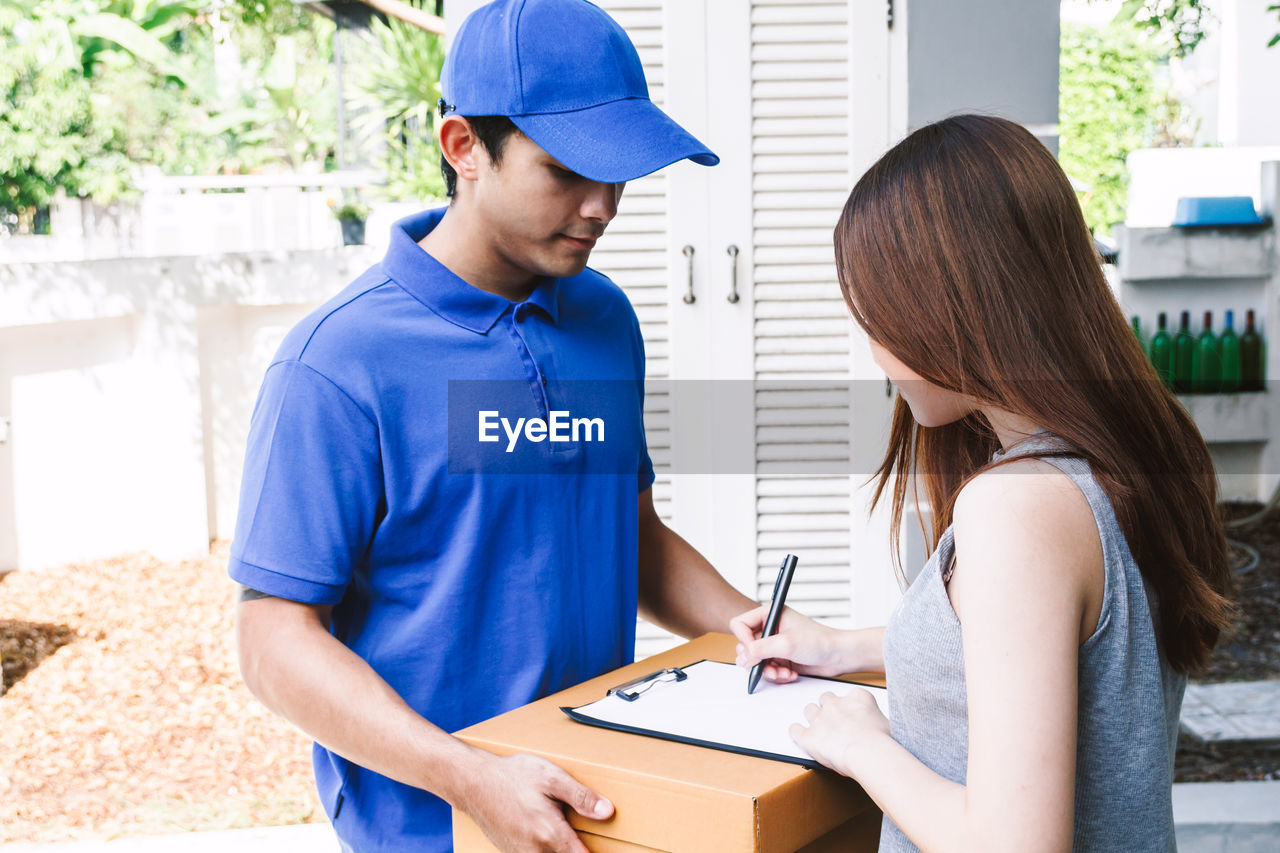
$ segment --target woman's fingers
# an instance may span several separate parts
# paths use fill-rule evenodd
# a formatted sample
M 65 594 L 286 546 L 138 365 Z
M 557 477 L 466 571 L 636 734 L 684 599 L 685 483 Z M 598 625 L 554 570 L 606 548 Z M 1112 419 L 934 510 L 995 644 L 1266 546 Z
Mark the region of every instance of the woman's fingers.
M 763 631 L 763 627 L 767 618 L 768 608 L 763 605 L 734 617 L 730 622 L 730 630 L 740 643 L 749 643 L 759 637 Z
M 755 661 L 775 659 L 780 660 L 794 660 L 794 643 L 791 634 L 776 634 L 769 637 L 765 637 L 746 644 L 744 650 L 745 656 L 751 661 Z

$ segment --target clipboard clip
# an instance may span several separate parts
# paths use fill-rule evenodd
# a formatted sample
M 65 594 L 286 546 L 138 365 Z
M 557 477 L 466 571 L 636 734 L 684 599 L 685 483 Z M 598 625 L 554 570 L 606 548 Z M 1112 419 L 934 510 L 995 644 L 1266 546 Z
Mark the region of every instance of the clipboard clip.
M 628 702 L 634 701 L 646 691 L 658 683 L 667 682 L 678 682 L 687 679 L 688 675 L 680 667 L 669 667 L 631 680 L 607 690 L 605 695 L 616 695 Z

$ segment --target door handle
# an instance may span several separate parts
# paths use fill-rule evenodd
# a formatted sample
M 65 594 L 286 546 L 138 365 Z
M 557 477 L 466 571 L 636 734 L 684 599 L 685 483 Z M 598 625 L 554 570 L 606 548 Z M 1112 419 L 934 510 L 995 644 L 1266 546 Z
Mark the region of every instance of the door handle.
M 692 245 L 685 245 L 681 250 L 687 261 L 687 293 L 682 297 L 684 304 L 693 304 L 696 300 L 694 293 L 694 263 L 693 261 L 695 250 Z
M 740 301 L 737 283 L 737 258 L 739 254 L 739 247 L 735 244 L 730 244 L 726 250 L 730 260 L 730 272 L 731 290 L 726 300 L 731 304 L 735 304 Z

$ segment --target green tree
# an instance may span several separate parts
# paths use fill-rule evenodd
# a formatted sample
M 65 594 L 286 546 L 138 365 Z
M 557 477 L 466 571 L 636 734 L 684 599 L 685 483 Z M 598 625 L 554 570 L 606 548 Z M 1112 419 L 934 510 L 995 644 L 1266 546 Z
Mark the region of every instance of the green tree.
M 1210 14 L 1205 0 L 1126 0 L 1117 16 L 1119 22 L 1132 21 L 1159 39 L 1166 41 L 1172 56 L 1185 57 L 1195 50 L 1206 34 L 1206 25 Z
M 336 137 L 332 60 L 333 23 L 286 0 L 241 0 L 212 7 L 209 0 L 5 0 L 0 9 L 0 197 L 0 216 L 7 227 L 28 228 L 37 209 L 48 205 L 57 187 L 105 203 L 131 196 L 133 178 L 141 166 L 171 175 L 301 166 L 330 160 Z M 214 30 L 228 35 L 241 59 L 229 96 L 219 94 Z
M 230 35 L 239 56 L 239 73 L 230 99 L 216 97 L 212 92 L 207 99 L 209 117 L 196 130 L 221 151 L 220 170 L 233 173 L 288 166 L 296 169 L 307 163 L 331 164 L 336 143 L 336 84 L 333 63 L 334 22 L 287 0 L 276 0 L 261 7 L 252 0 L 237 0 L 222 10 L 230 23 Z
M 1184 58 L 1196 48 L 1206 35 L 1206 26 L 1211 14 L 1206 0 L 1127 0 L 1117 16 L 1119 20 L 1133 21 L 1159 37 L 1168 41 L 1172 55 Z M 1275 33 L 1268 42 L 1268 48 L 1280 44 L 1280 33 Z M 1267 6 L 1268 11 L 1275 12 L 1280 20 L 1280 3 Z
M 1133 25 L 1118 21 L 1103 29 L 1064 24 L 1061 35 L 1060 76 L 1060 142 L 1059 159 L 1068 175 L 1086 184 L 1081 201 L 1089 228 L 1104 233 L 1124 218 L 1128 180 L 1125 161 L 1131 151 L 1152 144 L 1157 118 L 1170 109 L 1168 94 L 1156 84 L 1157 49 Z
M 116 1 L 101 7 L 84 0 L 17 1 L 0 8 L 0 131 L 0 207 L 7 226 L 28 230 L 37 210 L 48 205 L 58 187 L 106 203 L 129 194 L 133 163 L 156 161 L 158 149 L 181 144 L 175 137 L 186 75 L 175 51 L 165 43 L 176 36 L 178 26 L 190 17 L 191 7 L 183 3 L 157 3 L 137 7 Z
M 369 36 L 351 66 L 354 94 L 349 100 L 354 116 L 352 126 L 365 137 L 380 140 L 384 147 L 387 176 L 387 193 L 393 197 L 419 201 L 444 197 L 444 185 L 440 170 L 440 153 L 435 132 L 435 119 L 438 100 L 441 96 L 440 76 L 444 58 L 442 37 L 394 19 L 385 22 L 375 19 L 371 22 Z
M 26 17 L 19 8 L 0 8 L 0 46 L 5 60 L 0 63 L 0 90 L 5 96 L 0 113 L 0 211 L 7 227 L 28 230 L 37 209 L 48 205 L 59 185 L 74 193 L 107 188 L 112 171 L 123 165 L 116 158 L 105 156 L 110 132 L 94 121 L 94 91 L 81 69 L 79 52 L 69 27 L 61 21 Z

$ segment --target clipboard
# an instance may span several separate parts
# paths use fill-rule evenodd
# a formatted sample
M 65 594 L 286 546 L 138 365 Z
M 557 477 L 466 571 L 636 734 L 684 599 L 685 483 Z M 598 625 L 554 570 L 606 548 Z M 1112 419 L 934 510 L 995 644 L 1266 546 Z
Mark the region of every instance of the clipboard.
M 829 678 L 802 676 L 788 685 L 763 681 L 753 694 L 747 694 L 745 671 L 732 664 L 704 659 L 682 667 L 670 667 L 610 688 L 602 699 L 582 706 L 560 708 L 571 720 L 588 725 L 815 768 L 821 766 L 789 737 L 790 724 L 805 722 L 803 709 L 827 691 L 841 696 L 859 688 L 871 692 L 882 712 L 888 715 L 888 691 L 882 687 Z

